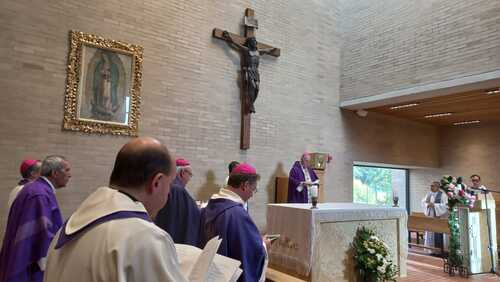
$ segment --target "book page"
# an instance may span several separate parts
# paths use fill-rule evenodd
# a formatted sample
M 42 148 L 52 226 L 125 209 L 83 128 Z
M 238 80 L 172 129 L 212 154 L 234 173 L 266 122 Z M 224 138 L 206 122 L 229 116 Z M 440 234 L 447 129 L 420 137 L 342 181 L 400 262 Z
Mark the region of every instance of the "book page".
M 207 281 L 237 281 L 242 272 L 242 271 L 239 267 L 241 263 L 237 260 L 220 255 L 216 254 L 207 274 Z
M 179 261 L 181 273 L 191 282 L 214 281 L 236 281 L 242 272 L 239 268 L 241 262 L 221 255 L 216 254 L 221 242 L 221 239 L 214 237 L 208 242 L 203 250 L 193 246 L 181 244 L 175 244 Z

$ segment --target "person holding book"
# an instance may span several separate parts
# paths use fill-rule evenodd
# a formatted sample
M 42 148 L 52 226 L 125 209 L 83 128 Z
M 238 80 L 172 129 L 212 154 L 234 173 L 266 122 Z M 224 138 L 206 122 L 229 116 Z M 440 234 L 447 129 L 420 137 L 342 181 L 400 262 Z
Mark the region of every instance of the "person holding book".
M 167 148 L 157 140 L 152 138 L 136 138 L 124 145 L 117 155 L 108 186 L 99 188 L 86 199 L 75 212 L 64 224 L 50 245 L 45 274 L 45 281 L 57 282 L 68 281 L 76 282 L 86 281 L 188 281 L 181 271 L 174 243 L 168 234 L 151 221 L 167 201 L 171 183 L 175 175 L 175 165 Z
M 300 161 L 296 161 L 292 167 L 289 173 L 288 190 L 288 203 L 306 203 L 310 202 L 310 196 L 309 189 L 312 184 L 318 184 L 318 178 L 311 166 L 311 157 L 310 153 L 306 152 L 302 154 Z
M 212 196 L 207 205 L 201 212 L 201 238 L 202 245 L 206 242 L 214 237 L 219 236 L 222 240 L 218 253 L 240 261 L 243 272 L 238 281 L 264 281 L 267 264 L 267 257 L 266 244 L 270 244 L 270 242 L 262 238 L 257 227 L 247 212 L 244 208 L 244 203 L 253 196 L 257 189 L 257 182 L 259 178 L 254 167 L 245 163 L 241 163 L 234 168 L 231 173 L 226 187 L 221 189 L 218 193 Z

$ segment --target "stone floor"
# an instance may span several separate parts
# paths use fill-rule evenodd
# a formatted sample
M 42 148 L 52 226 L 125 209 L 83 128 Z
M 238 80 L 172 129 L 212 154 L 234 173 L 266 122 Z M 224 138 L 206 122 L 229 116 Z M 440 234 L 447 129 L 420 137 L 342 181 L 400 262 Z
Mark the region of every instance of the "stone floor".
M 465 281 L 495 281 L 500 282 L 500 277 L 493 274 L 472 275 L 468 279 L 460 277 L 449 277 L 448 274 L 443 272 L 442 263 L 442 259 L 421 254 L 409 253 L 408 258 L 408 277 L 397 279 L 398 282 L 428 282 Z

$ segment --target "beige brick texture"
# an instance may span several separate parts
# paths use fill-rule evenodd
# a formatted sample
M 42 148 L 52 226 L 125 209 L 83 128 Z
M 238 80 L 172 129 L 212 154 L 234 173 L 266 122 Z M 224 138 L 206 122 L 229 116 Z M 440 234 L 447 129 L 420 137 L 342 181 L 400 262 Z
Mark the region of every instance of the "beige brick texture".
M 383 0 L 379 1 L 363 0 L 357 1 L 341 0 L 341 32 L 344 42 L 342 53 L 341 101 L 370 96 L 411 87 L 498 70 L 500 67 L 500 35 L 499 30 L 500 22 L 500 1 L 480 0 L 457 1 L 453 0 L 406 1 L 394 0 Z

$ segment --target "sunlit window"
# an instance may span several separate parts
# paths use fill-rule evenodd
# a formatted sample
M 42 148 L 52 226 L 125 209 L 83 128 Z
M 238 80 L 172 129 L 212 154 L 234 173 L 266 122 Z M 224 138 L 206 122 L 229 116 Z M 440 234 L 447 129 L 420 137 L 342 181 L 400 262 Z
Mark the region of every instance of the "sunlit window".
M 353 203 L 359 203 L 372 204 L 377 205 L 392 206 L 397 202 L 398 206 L 406 208 L 407 198 L 407 169 L 402 169 L 355 165 L 353 168 Z

